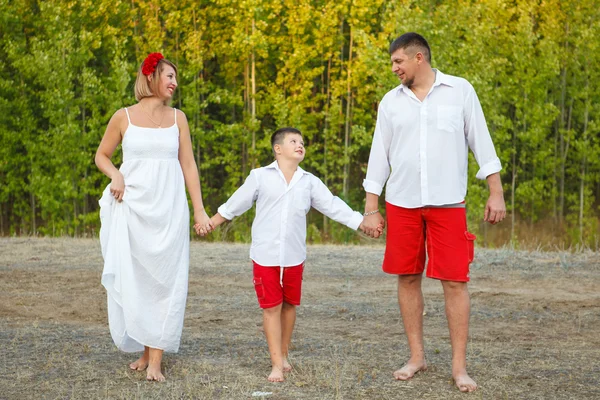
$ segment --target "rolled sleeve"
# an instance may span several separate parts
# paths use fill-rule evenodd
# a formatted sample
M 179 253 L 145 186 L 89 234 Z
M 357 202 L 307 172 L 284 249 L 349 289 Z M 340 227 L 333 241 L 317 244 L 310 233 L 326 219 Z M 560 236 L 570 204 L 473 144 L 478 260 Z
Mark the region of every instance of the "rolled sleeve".
M 476 178 L 479 179 L 483 180 L 487 178 L 488 176 L 501 171 L 502 169 L 501 163 L 499 159 L 500 158 L 495 157 L 497 158 L 493 160 L 480 167 L 480 168 L 476 175 Z
M 218 208 L 218 213 L 224 218 L 228 220 L 232 220 L 236 215 L 231 212 L 228 210 L 227 209 L 225 203 Z
M 364 179 L 363 182 L 363 187 L 366 192 L 376 194 L 374 195 L 380 196 L 383 190 L 383 185 L 377 182 Z

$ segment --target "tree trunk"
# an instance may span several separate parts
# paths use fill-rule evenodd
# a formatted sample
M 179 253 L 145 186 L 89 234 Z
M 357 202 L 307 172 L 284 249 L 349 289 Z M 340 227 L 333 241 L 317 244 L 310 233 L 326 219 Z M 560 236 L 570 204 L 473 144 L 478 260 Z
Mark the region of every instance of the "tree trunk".
M 138 20 L 137 15 L 135 15 L 133 23 L 134 31 L 134 37 L 138 37 Z M 136 59 L 140 58 L 139 57 L 139 48 L 137 42 L 138 41 L 134 41 L 135 47 L 135 51 Z M 135 12 L 135 0 L 132 0 L 131 3 L 132 8 Z
M 583 141 L 583 152 L 581 166 L 580 188 L 579 205 L 579 242 L 582 246 L 584 243 L 583 234 L 584 228 L 583 223 L 584 215 L 585 187 L 585 183 L 587 164 L 587 153 L 588 145 L 587 134 L 589 115 L 589 100 L 586 98 L 586 102 L 584 114 Z M 586 80 L 586 93 L 588 93 L 589 84 L 589 80 Z
M 350 27 L 350 33 L 349 54 L 347 66 L 347 79 L 346 106 L 344 144 L 344 159 L 343 182 L 343 194 L 345 199 L 348 199 L 349 161 L 349 147 L 351 128 L 352 101 L 351 82 L 351 78 L 353 50 L 353 35 L 352 27 Z
M 31 226 L 32 230 L 31 233 L 34 237 L 35 236 L 37 235 L 36 216 L 36 202 L 34 193 L 31 190 L 30 195 L 31 216 L 32 220 Z
M 559 200 L 558 209 L 558 221 L 560 226 L 562 226 L 564 214 L 564 197 L 565 161 L 566 157 L 565 144 L 565 139 L 561 130 L 564 130 L 567 117 L 566 112 L 566 97 L 568 65 L 565 60 L 565 64 L 561 72 L 561 85 L 560 108 L 560 123 L 558 128 L 559 142 L 559 154 L 560 158 L 559 171 L 559 189 L 558 202 Z M 569 54 L 569 44 L 568 40 L 565 40 L 565 47 L 564 54 Z M 565 29 L 565 38 L 568 38 L 569 30 L 569 26 L 567 22 Z
M 567 121 L 567 137 L 565 142 L 564 135 L 561 135 L 561 152 L 560 175 L 560 181 L 559 204 L 559 223 L 562 225 L 564 217 L 565 189 L 565 175 L 566 163 L 569 149 L 570 145 L 570 135 L 572 116 L 572 112 L 574 99 L 571 99 L 568 112 Z
M 512 169 L 511 192 L 511 242 L 515 243 L 514 242 L 515 238 L 515 217 L 516 213 L 515 206 L 515 194 L 517 174 L 516 155 L 516 133 L 513 133 L 512 164 Z
M 252 91 L 251 98 L 251 120 L 252 140 L 251 149 L 252 153 L 251 160 L 251 168 L 254 169 L 256 161 L 255 153 L 256 145 L 256 134 L 254 125 L 256 118 L 256 71 L 255 52 L 253 47 L 251 55 L 251 86 Z M 252 35 L 256 34 L 255 33 L 255 20 L 253 17 L 252 22 Z
M 325 119 L 324 128 L 323 162 L 324 172 L 324 179 L 325 187 L 329 185 L 328 177 L 329 177 L 327 161 L 328 161 L 327 157 L 328 143 L 329 115 L 331 95 L 330 87 L 331 73 L 331 67 L 332 59 L 330 55 L 328 62 L 327 68 L 326 89 Z M 323 214 L 323 232 L 326 236 L 328 233 L 328 218 Z

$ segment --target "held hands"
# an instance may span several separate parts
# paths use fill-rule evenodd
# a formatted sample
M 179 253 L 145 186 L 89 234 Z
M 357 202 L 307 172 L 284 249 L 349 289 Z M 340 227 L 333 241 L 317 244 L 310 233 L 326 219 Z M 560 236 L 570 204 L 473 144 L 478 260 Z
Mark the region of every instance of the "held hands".
M 199 213 L 194 215 L 194 222 L 195 220 L 194 228 L 197 234 L 201 236 L 205 236 L 209 233 L 213 231 L 215 227 L 212 220 L 208 216 L 205 210 L 201 210 L 203 211 Z
M 491 194 L 486 204 L 484 214 L 484 221 L 486 221 L 493 225 L 501 221 L 505 218 L 506 214 L 506 209 L 504 199 L 502 193 L 498 194 Z
M 125 189 L 124 178 L 121 172 L 119 170 L 112 179 L 109 189 L 114 198 L 119 202 L 121 202 L 123 198 Z
M 383 218 L 379 212 L 374 214 L 363 217 L 363 221 L 359 227 L 364 233 L 372 238 L 379 238 L 382 234 L 385 227 L 385 222 Z

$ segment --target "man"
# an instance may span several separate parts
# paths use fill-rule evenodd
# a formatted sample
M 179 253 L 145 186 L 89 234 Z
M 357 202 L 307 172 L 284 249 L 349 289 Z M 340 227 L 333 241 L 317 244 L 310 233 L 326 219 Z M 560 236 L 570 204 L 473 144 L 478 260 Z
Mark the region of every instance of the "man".
M 418 33 L 406 33 L 392 42 L 390 49 L 392 71 L 401 81 L 401 85 L 387 93 L 380 103 L 364 187 L 366 192 L 364 228 L 366 233 L 373 237 L 379 237 L 377 226 L 385 222 L 378 212 L 379 197 L 386 182 L 386 209 L 388 229 L 383 268 L 385 272 L 398 275 L 398 300 L 410 350 L 410 360 L 393 374 L 397 380 L 407 380 L 427 368 L 423 342 L 423 298 L 421 285 L 427 252 L 427 276 L 442 281 L 452 349 L 452 375 L 458 389 L 463 392 L 473 392 L 478 386 L 466 371 L 466 349 L 470 309 L 470 300 L 467 288 L 469 277 L 469 265 L 473 258 L 473 242 L 476 237 L 467 231 L 464 199 L 467 187 L 468 148 L 472 150 L 480 168 L 476 176 L 487 181 L 490 192 L 483 219 L 493 224 L 501 221 L 506 214 L 500 177 L 501 164 L 494 149 L 481 107 L 473 87 L 464 79 L 444 74 L 431 67 L 431 52 L 427 41 Z

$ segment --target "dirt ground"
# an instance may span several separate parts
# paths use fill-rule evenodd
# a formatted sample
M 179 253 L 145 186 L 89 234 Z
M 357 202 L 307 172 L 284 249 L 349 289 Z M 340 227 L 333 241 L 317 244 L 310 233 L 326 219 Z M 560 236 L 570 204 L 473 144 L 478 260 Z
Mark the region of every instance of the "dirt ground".
M 450 366 L 451 355 L 440 282 L 426 280 L 424 290 L 426 303 L 425 340 L 429 370 L 406 382 L 394 381 L 391 373 L 409 357 L 396 300 L 396 279 L 380 271 L 384 247 L 378 242 L 361 246 L 309 246 L 304 281 L 303 304 L 299 309 L 291 359 L 295 369 L 284 383 L 274 384 L 265 381 L 270 368 L 267 348 L 261 328 L 261 314 L 254 296 L 247 244 L 192 242 L 189 295 L 180 352 L 166 355 L 163 364 L 167 383 L 147 383 L 143 372 L 131 372 L 126 365 L 137 355 L 118 352 L 112 343 L 107 324 L 105 292 L 100 282 L 103 263 L 97 239 L 68 239 L 0 238 L 0 399 L 428 399 L 600 399 L 600 253 L 548 253 L 502 250 L 478 250 L 471 272 L 472 317 L 468 353 L 469 371 L 481 388 L 473 394 L 461 394 L 452 386 Z

